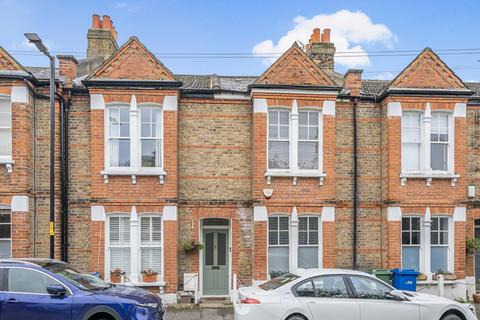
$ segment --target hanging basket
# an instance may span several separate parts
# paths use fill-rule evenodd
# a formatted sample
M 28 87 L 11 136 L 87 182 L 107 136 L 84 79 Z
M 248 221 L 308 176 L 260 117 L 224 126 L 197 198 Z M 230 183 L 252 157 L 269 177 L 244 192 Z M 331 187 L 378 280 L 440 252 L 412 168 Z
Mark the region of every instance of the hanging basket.
M 185 240 L 183 243 L 183 249 L 185 253 L 189 254 L 197 252 L 200 250 L 204 249 L 204 245 L 197 240 L 191 239 L 188 240 Z

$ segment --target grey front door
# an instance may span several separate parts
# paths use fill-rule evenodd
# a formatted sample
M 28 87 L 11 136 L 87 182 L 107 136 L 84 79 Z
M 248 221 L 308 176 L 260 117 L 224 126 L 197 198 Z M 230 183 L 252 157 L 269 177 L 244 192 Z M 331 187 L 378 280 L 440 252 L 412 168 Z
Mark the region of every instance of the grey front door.
M 229 258 L 228 230 L 205 229 L 203 232 L 204 239 L 203 262 L 203 295 L 218 296 L 228 295 L 229 291 L 229 286 L 228 282 L 229 272 L 228 262 Z

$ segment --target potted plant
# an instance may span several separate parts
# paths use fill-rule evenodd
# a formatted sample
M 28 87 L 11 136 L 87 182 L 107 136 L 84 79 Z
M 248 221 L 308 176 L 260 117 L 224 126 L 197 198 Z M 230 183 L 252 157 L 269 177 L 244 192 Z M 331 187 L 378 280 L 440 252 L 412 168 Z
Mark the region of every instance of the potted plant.
M 197 240 L 193 239 L 188 239 L 183 242 L 183 249 L 185 253 L 189 254 L 203 249 L 204 245 Z
M 433 276 L 433 280 L 438 280 L 438 275 L 443 275 L 445 280 L 456 280 L 456 275 L 452 274 L 454 273 L 444 271 L 442 270 L 438 270 Z
M 427 276 L 425 274 L 421 273 L 419 273 L 419 275 L 417 277 L 417 281 L 425 281 L 427 280 Z
M 124 273 L 120 268 L 113 269 L 115 270 L 110 271 L 110 279 L 112 283 L 121 283 L 122 277 L 123 276 L 125 275 L 125 271 Z
M 157 280 L 158 272 L 155 271 L 151 269 L 146 269 L 141 271 L 143 280 L 143 282 L 151 283 L 152 282 L 156 282 Z
M 469 254 L 473 254 L 476 252 L 480 252 L 480 238 L 467 238 L 466 241 L 466 253 Z

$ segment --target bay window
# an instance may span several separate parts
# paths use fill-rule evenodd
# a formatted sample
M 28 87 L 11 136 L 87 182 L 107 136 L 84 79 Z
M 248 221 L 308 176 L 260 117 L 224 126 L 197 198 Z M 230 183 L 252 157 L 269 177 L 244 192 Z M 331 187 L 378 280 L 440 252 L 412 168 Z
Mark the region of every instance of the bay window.
M 303 269 L 318 268 L 319 256 L 319 217 L 299 217 L 298 238 L 298 267 Z
M 417 172 L 421 169 L 420 165 L 421 145 L 421 113 L 416 111 L 407 111 L 402 114 L 402 163 L 404 171 L 410 171 Z
M 319 122 L 320 112 L 316 111 L 299 111 L 298 138 L 298 165 L 299 169 L 319 170 Z
M 130 237 L 130 216 L 111 216 L 109 219 L 109 243 L 110 265 L 110 271 L 117 269 L 119 269 L 129 275 L 131 270 Z
M 111 107 L 108 109 L 109 129 L 108 131 L 110 167 L 130 167 L 130 130 L 129 107 Z
M 0 96 L 0 163 L 5 162 L 12 162 L 12 116 L 10 99 L 4 98 Z
M 288 169 L 289 167 L 290 131 L 289 133 L 290 123 L 289 116 L 290 112 L 286 110 L 271 110 L 268 115 L 269 119 L 268 130 L 268 169 Z
M 430 239 L 431 243 L 431 272 L 445 272 L 449 270 L 448 262 L 449 244 L 449 217 L 433 217 L 431 225 L 431 235 Z
M 421 224 L 420 217 L 402 217 L 402 268 L 411 269 L 415 270 L 420 271 L 420 256 L 421 234 Z
M 289 271 L 289 216 L 271 216 L 268 220 L 268 269 L 271 276 L 275 274 L 284 273 Z
M 151 269 L 159 274 L 162 274 L 162 221 L 160 216 L 142 216 L 140 219 L 140 235 L 141 239 L 140 243 L 141 259 L 141 271 Z

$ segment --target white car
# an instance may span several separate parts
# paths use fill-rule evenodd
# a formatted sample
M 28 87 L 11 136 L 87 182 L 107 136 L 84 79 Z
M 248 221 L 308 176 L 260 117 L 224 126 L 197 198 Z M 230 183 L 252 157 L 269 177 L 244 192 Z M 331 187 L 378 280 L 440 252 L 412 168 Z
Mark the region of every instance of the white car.
M 271 280 L 259 286 L 243 287 L 238 290 L 238 300 L 234 303 L 236 320 L 386 320 L 477 320 L 473 307 L 445 298 L 421 293 L 406 291 L 399 291 L 384 282 L 369 274 L 357 271 L 328 269 L 317 270 L 313 271 L 299 271 L 298 275 L 286 274 Z

